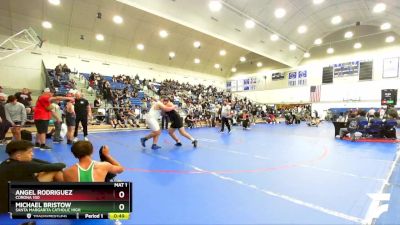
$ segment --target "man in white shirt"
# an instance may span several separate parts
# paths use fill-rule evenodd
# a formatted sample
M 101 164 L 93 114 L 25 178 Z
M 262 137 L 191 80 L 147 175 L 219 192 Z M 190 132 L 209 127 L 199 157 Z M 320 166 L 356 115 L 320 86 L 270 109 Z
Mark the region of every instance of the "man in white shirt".
M 368 120 L 371 120 L 369 119 L 374 117 L 375 110 L 376 109 L 372 108 L 368 111 Z
M 223 133 L 225 125 L 226 125 L 228 129 L 228 133 L 232 132 L 231 131 L 231 128 L 229 123 L 229 119 L 231 116 L 231 107 L 228 103 L 227 100 L 224 100 L 223 105 L 221 109 L 221 124 L 222 122 L 221 131 L 219 132 Z

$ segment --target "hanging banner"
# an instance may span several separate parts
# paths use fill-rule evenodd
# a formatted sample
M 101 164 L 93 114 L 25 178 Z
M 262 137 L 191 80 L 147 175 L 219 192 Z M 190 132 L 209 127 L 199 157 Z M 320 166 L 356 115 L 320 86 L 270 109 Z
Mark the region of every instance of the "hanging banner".
M 297 72 L 289 72 L 288 75 L 288 86 L 296 86 L 297 84 Z
M 298 74 L 298 81 L 297 85 L 299 86 L 303 86 L 307 85 L 307 71 L 305 70 L 303 71 L 299 71 Z
M 347 62 L 343 63 L 335 64 L 332 65 L 333 69 L 333 77 L 335 78 L 339 78 L 351 76 L 357 76 L 359 75 L 360 61 L 354 61 L 352 62 Z

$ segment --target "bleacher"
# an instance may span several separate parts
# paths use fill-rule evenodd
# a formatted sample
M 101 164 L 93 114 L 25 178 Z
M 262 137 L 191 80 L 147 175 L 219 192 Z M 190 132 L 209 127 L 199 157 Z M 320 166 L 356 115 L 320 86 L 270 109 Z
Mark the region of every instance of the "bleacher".
M 49 87 L 54 88 L 55 92 L 56 90 L 55 94 L 60 96 L 64 96 L 69 92 L 72 87 L 70 81 L 69 74 L 67 73 L 62 72 L 59 81 L 60 85 L 59 87 L 55 87 L 54 84 L 55 76 L 55 70 L 51 69 L 47 69 L 48 75 L 49 75 L 48 77 L 50 81 L 51 86 Z
M 106 76 L 102 75 L 103 79 L 109 82 L 112 90 L 122 90 L 128 87 L 128 90 L 131 91 L 133 91 L 132 90 L 129 85 L 117 82 L 112 82 L 112 77 L 110 76 Z M 141 106 L 142 104 L 142 99 L 145 98 L 145 94 L 143 91 L 139 91 L 138 93 L 138 97 L 134 98 L 130 98 L 130 101 L 132 105 L 137 106 Z M 89 81 L 90 74 L 88 73 L 80 73 L 85 79 L 85 80 Z M 99 88 L 96 86 L 93 88 L 96 90 Z M 144 81 L 140 80 L 141 83 Z

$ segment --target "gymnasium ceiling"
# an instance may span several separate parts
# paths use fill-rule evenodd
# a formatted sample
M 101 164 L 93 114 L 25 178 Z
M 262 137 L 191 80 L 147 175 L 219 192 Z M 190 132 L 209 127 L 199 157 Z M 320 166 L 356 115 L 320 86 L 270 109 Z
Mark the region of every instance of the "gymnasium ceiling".
M 310 52 L 312 57 L 327 57 L 326 48 L 331 47 L 335 48 L 335 54 L 354 52 L 353 44 L 357 41 L 362 43 L 361 51 L 399 43 L 400 21 L 400 0 L 326 0 L 320 4 L 313 4 L 313 0 L 221 0 L 222 8 L 217 12 L 212 12 L 209 8 L 209 0 L 60 0 L 60 5 L 56 6 L 49 3 L 49 0 L 0 0 L 0 34 L 10 35 L 30 26 L 34 28 L 40 35 L 50 43 L 135 59 L 158 64 L 227 77 L 232 74 L 231 68 L 236 67 L 238 72 L 254 72 L 259 69 L 277 69 L 297 65 L 304 61 L 304 52 Z M 374 6 L 380 2 L 385 3 L 386 9 L 379 13 L 374 13 Z M 283 18 L 277 18 L 273 12 L 278 8 L 283 8 L 287 12 Z M 248 18 L 256 22 L 254 29 L 247 29 L 244 24 Z M 123 17 L 123 23 L 118 25 L 113 22 L 114 14 Z M 338 15 L 342 17 L 341 23 L 332 25 L 331 18 Z M 354 34 L 353 38 L 345 40 L 343 33 L 351 30 Z M 52 22 L 52 29 L 43 29 L 42 21 Z M 392 27 L 387 30 L 382 30 L 378 27 L 388 21 Z M 307 25 L 307 32 L 299 34 L 297 30 L 300 25 Z M 385 43 L 384 39 L 390 35 L 395 37 L 394 43 Z M 160 38 L 159 30 L 165 30 L 170 34 L 165 38 Z M 313 41 L 318 38 L 322 38 L 323 42 L 321 46 L 316 46 Z M 104 41 L 97 41 L 95 35 L 100 33 L 104 35 Z M 201 48 L 193 48 L 193 41 L 201 41 Z M 271 34 L 279 35 L 279 41 L 270 41 Z M 136 49 L 138 43 L 143 43 L 145 47 L 143 51 Z M 297 45 L 297 50 L 289 50 L 289 44 Z M 171 51 L 175 52 L 175 58 L 169 59 L 168 54 Z M 227 52 L 225 56 L 220 56 L 219 51 L 223 49 Z M 246 62 L 239 62 L 240 56 L 246 56 Z M 193 63 L 196 57 L 202 61 L 198 64 Z M 97 12 L 102 12 L 102 19 L 97 18 Z M 257 62 L 262 62 L 262 66 L 258 69 Z M 216 69 L 214 64 L 220 64 L 221 68 Z M 355 26 L 356 22 L 360 22 L 361 26 Z M 79 39 L 84 34 L 84 40 Z

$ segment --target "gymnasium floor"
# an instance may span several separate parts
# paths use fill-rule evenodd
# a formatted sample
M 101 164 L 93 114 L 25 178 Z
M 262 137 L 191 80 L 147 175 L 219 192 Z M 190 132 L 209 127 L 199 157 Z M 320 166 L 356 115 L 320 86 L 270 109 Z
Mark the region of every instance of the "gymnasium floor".
M 134 182 L 133 212 L 129 221 L 121 221 L 123 225 L 138 224 L 361 224 L 366 218 L 372 201 L 367 194 L 385 191 L 392 193 L 388 212 L 382 215 L 377 224 L 400 223 L 399 209 L 400 205 L 400 176 L 396 154 L 399 145 L 388 143 L 355 143 L 333 139 L 333 124 L 326 123 L 318 127 L 308 127 L 304 124 L 291 126 L 281 125 L 256 125 L 249 131 L 244 131 L 236 126 L 230 135 L 217 133 L 216 128 L 199 128 L 188 131 L 199 140 L 199 147 L 195 150 L 187 140 L 182 147 L 175 147 L 166 132 L 159 141 L 163 148 L 155 152 L 148 148 L 143 151 L 138 139 L 149 131 L 126 131 L 89 134 L 97 150 L 102 144 L 108 144 L 113 155 L 125 166 L 127 170 L 117 178 Z M 66 144 L 55 145 L 54 151 L 35 151 L 36 157 L 53 161 L 63 161 L 69 166 L 76 162 Z M 36 224 L 114 224 L 114 221 L 65 221 L 43 220 Z M 22 220 L 11 221 L 4 214 L 0 219 L 0 225 L 19 224 Z M 0 160 L 7 158 L 4 151 L 0 151 Z M 384 188 L 387 181 L 389 186 Z M 96 152 L 95 159 L 99 159 Z

